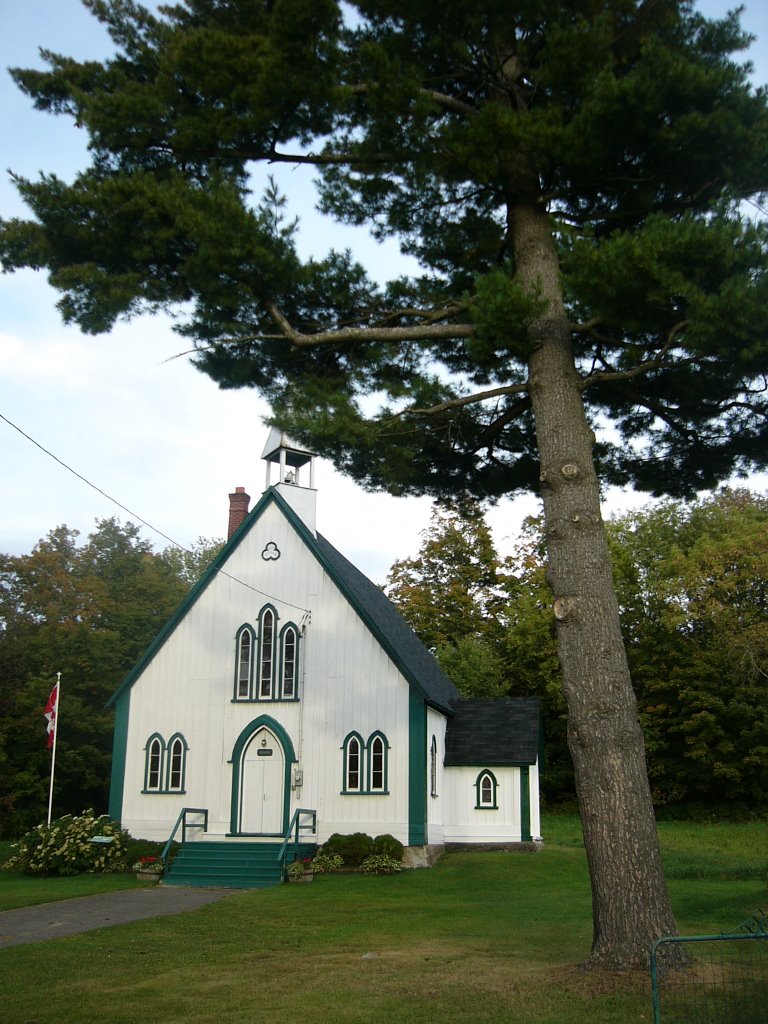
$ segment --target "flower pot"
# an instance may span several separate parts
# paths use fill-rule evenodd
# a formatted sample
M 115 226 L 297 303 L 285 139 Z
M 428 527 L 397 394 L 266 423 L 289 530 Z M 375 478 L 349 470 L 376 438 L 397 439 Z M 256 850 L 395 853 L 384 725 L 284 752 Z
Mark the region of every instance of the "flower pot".
M 161 877 L 161 873 L 150 871 L 137 871 L 135 877 L 139 880 L 159 883 Z
M 314 872 L 305 872 L 301 875 L 296 876 L 294 875 L 289 875 L 288 878 L 289 883 L 303 883 L 312 882 L 314 877 Z

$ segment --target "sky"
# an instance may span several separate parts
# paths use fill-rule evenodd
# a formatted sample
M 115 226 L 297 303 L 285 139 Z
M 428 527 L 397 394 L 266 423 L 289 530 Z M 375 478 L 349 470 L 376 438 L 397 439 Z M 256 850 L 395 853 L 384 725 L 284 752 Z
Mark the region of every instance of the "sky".
M 0 416 L 0 553 L 23 554 L 61 523 L 87 536 L 96 520 L 116 516 L 124 522 L 131 518 L 113 499 L 160 532 L 143 527 L 142 534 L 160 550 L 172 540 L 188 548 L 200 538 L 223 537 L 226 531 L 229 492 L 242 485 L 256 502 L 265 485 L 265 466 L 260 458 L 267 436 L 265 403 L 251 390 L 222 391 L 180 354 L 186 347 L 165 316 L 142 317 L 116 327 L 109 335 L 90 337 L 62 324 L 56 305 L 58 297 L 41 272 L 26 271 L 0 277 Z M 26 216 L 25 209 L 8 178 L 7 169 L 34 179 L 41 170 L 68 179 L 87 165 L 86 138 L 68 119 L 35 111 L 7 74 L 8 66 L 40 67 L 39 47 L 80 59 L 104 59 L 112 50 L 106 31 L 77 0 L 0 0 L 0 217 Z M 394 559 L 415 556 L 431 510 L 430 499 L 369 494 L 318 459 L 316 478 L 319 530 L 377 583 L 383 581 Z M 349 246 L 374 276 L 385 277 L 388 266 L 403 266 L 395 245 L 380 245 L 358 229 L 330 228 L 312 209 L 310 170 L 299 168 L 287 171 L 292 213 L 301 216 L 301 245 L 306 253 Z M 502 501 L 488 513 L 498 550 L 508 554 L 524 517 L 538 510 L 535 497 Z M 768 82 L 768 4 L 763 0 L 747 0 L 743 23 L 758 39 L 750 52 L 757 82 Z M 605 495 L 605 510 L 616 513 L 646 502 L 648 497 L 612 490 Z M 734 5 L 718 0 L 701 0 L 699 6 L 708 15 L 720 15 Z M 752 485 L 765 491 L 765 477 L 756 477 Z

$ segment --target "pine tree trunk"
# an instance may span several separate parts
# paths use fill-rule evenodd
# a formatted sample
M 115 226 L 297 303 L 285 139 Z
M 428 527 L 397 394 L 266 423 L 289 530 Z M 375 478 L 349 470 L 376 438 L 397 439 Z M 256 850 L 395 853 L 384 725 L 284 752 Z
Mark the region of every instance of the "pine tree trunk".
M 570 330 L 563 303 L 559 267 L 549 217 L 534 204 L 516 204 L 510 214 L 517 278 L 527 288 L 538 290 L 548 309 L 530 328 L 533 350 L 529 360 L 529 383 L 537 436 L 548 561 L 548 581 L 553 592 L 559 651 L 568 710 L 568 741 L 573 761 L 592 890 L 594 942 L 588 965 L 620 969 L 647 965 L 652 940 L 675 932 L 675 923 L 663 874 L 642 738 L 621 632 L 605 527 L 600 513 L 599 487 L 592 456 L 593 434 L 586 418 L 570 342 Z

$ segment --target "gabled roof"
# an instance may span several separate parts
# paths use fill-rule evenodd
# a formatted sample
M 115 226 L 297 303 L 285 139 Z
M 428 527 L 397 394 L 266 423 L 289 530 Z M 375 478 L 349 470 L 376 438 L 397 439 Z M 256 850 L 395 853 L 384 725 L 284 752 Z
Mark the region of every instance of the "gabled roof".
M 536 762 L 539 744 L 539 698 L 518 699 L 507 698 L 491 700 L 460 699 L 453 704 L 454 716 L 447 724 L 445 766 L 529 765 Z
M 376 586 L 323 537 L 318 534 L 317 541 L 324 565 L 347 598 L 409 681 L 414 682 L 425 696 L 427 702 L 450 714 L 452 702 L 459 698 L 459 691 L 380 588 Z
M 339 589 L 407 680 L 418 689 L 427 703 L 448 715 L 452 714 L 452 702 L 459 698 L 459 692 L 383 592 L 369 580 L 324 537 L 312 533 L 276 489 L 268 489 L 167 622 L 139 661 L 129 673 L 107 703 L 113 706 L 121 694 L 135 682 L 219 572 L 225 571 L 225 564 L 270 504 L 274 503 L 284 514 L 310 551 L 335 582 Z

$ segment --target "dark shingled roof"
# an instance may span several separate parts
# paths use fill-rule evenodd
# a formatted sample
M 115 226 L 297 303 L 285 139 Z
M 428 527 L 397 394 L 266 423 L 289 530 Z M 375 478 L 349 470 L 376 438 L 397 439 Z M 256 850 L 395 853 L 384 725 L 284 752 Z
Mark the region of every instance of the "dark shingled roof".
M 318 533 L 316 537 L 321 563 L 326 566 L 337 583 L 385 649 L 405 675 L 419 686 L 428 703 L 450 714 L 454 703 L 461 695 L 451 681 L 384 593 L 338 551 L 328 540 Z
M 539 742 L 539 698 L 518 699 L 506 698 L 493 700 L 479 700 L 459 699 L 453 705 L 455 714 L 447 725 L 445 766 L 469 765 L 476 766 L 533 764 L 537 758 Z

